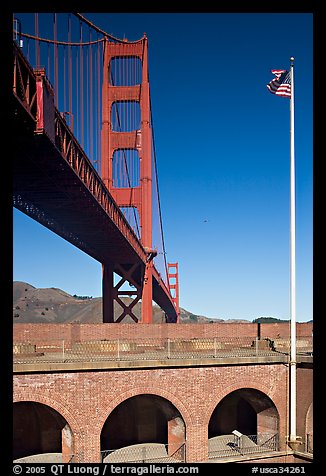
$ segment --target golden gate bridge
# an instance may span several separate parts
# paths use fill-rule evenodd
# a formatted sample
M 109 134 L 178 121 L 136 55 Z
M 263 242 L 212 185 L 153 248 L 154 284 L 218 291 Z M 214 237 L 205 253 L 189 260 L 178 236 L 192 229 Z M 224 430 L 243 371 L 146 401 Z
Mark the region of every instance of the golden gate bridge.
M 166 322 L 179 322 L 179 306 L 178 263 L 167 263 L 163 232 L 148 69 L 148 40 L 146 35 L 135 41 L 116 38 L 96 26 L 79 13 L 24 13 L 13 16 L 13 126 L 15 132 L 13 146 L 13 203 L 15 207 L 74 245 L 102 264 L 103 322 L 121 322 L 128 317 L 137 322 L 152 323 L 152 302 L 156 302 L 165 313 Z M 135 315 L 134 306 L 141 301 L 141 318 Z M 114 301 L 119 304 L 121 313 L 114 312 Z

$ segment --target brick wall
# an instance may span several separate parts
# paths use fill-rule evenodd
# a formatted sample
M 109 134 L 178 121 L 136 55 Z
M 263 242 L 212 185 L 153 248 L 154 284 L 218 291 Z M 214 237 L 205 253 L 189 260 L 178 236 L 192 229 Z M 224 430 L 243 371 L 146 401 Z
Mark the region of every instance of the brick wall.
M 259 390 L 268 396 L 273 402 L 278 412 L 280 420 L 279 430 L 283 449 L 287 430 L 287 367 L 283 365 L 266 365 L 229 366 L 190 368 L 165 368 L 110 371 L 37 374 L 18 374 L 14 376 L 14 401 L 36 401 L 50 406 L 56 410 L 65 418 L 71 429 L 74 436 L 74 450 L 80 462 L 99 462 L 101 430 L 109 414 L 123 401 L 133 396 L 145 394 L 158 395 L 169 401 L 179 412 L 185 424 L 187 439 L 187 462 L 198 462 L 208 460 L 208 427 L 210 418 L 218 403 L 226 396 L 235 390 L 248 387 Z
M 303 451 L 306 443 L 306 436 L 312 429 L 312 421 L 310 421 L 311 416 L 313 409 L 312 410 L 313 394 L 313 374 L 312 370 L 309 371 L 308 369 L 299 367 L 296 372 L 297 386 L 297 426 L 298 434 L 302 436 L 302 444 L 299 448 L 299 451 Z M 305 418 L 302 418 L 302 415 L 305 415 Z
M 192 462 L 206 461 L 208 456 L 208 428 L 210 417 L 220 401 L 230 393 L 241 388 L 251 388 L 259 390 L 269 397 L 275 406 L 279 415 L 279 426 L 281 449 L 285 448 L 288 418 L 288 366 L 283 364 L 233 365 L 226 366 L 165 368 L 72 372 L 18 374 L 14 375 L 14 401 L 36 401 L 47 405 L 56 410 L 65 418 L 71 429 L 73 436 L 73 446 L 78 462 L 99 462 L 101 430 L 110 413 L 123 401 L 134 396 L 148 394 L 160 396 L 170 402 L 179 412 L 185 424 L 187 461 Z M 14 342 L 48 341 L 52 339 L 63 339 L 67 341 L 78 341 L 112 339 L 129 340 L 151 338 L 191 339 L 198 338 L 255 336 L 282 337 L 287 338 L 289 334 L 289 324 L 231 324 L 136 324 L 14 324 Z M 298 367 L 298 417 L 298 434 L 305 437 L 307 415 L 312 399 L 312 369 Z M 297 336 L 311 336 L 312 324 L 297 324 Z
M 112 339 L 130 340 L 139 339 L 161 339 L 159 338 L 183 339 L 225 337 L 251 337 L 255 338 L 256 336 L 273 338 L 280 337 L 289 338 L 290 334 L 290 328 L 289 323 L 261 324 L 249 323 L 197 324 L 118 324 L 113 323 L 89 324 L 47 324 L 14 324 L 13 329 L 13 338 L 15 342 L 26 342 L 56 340 L 60 339 L 70 341 L 78 341 Z M 312 331 L 312 323 L 297 323 L 297 337 L 307 336 L 311 337 Z

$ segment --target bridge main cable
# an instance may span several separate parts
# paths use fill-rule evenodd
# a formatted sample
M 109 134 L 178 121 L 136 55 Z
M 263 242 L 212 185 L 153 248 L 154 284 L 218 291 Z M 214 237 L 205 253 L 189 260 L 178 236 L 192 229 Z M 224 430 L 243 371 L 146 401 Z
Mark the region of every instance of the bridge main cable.
M 79 13 L 73 13 L 74 15 L 84 22 L 89 26 L 96 30 L 99 33 L 103 34 L 106 38 L 110 38 L 112 40 L 122 43 L 126 43 L 126 41 L 127 40 L 117 38 L 101 29 L 95 25 L 82 15 Z M 139 43 L 143 41 L 146 36 L 144 33 L 143 37 L 138 40 L 131 41 L 127 41 L 129 43 Z

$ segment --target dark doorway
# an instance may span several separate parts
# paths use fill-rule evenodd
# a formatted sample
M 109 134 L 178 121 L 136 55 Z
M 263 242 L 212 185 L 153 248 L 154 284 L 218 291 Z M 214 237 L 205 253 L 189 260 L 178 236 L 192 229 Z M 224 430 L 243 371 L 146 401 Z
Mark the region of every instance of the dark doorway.
M 209 438 L 222 435 L 231 434 L 234 429 L 245 435 L 257 435 L 258 433 L 265 432 L 278 433 L 278 423 L 279 419 L 277 410 L 274 404 L 270 398 L 262 392 L 249 388 L 242 388 L 230 393 L 222 399 L 213 412 L 209 423 L 208 434 Z
M 161 397 L 153 395 L 144 394 L 130 398 L 123 402 L 114 409 L 107 419 L 103 427 L 101 434 L 101 449 L 104 450 L 110 449 L 115 450 L 127 446 L 142 443 L 161 443 L 167 445 L 171 440 L 171 431 L 175 435 L 180 435 L 180 441 L 183 441 L 185 437 L 185 426 L 180 414 L 173 404 Z
M 66 427 L 67 423 L 65 419 L 55 410 L 45 404 L 29 401 L 17 402 L 13 404 L 13 459 L 16 459 L 32 455 L 46 453 L 62 453 L 62 430 Z

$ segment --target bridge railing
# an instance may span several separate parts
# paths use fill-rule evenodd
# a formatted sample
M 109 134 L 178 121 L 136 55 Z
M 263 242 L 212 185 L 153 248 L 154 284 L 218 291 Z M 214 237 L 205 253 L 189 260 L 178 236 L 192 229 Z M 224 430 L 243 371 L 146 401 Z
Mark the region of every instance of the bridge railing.
M 176 449 L 171 452 L 168 444 L 154 443 L 146 443 L 142 444 L 138 444 L 120 448 L 115 450 L 111 449 L 101 451 L 101 462 L 128 463 L 178 463 L 186 461 L 185 443 L 183 443 Z
M 14 62 L 13 63 L 13 94 L 30 116 L 32 120 L 36 121 L 37 113 L 36 88 L 36 80 L 34 72 L 30 65 L 24 58 L 16 44 L 14 42 L 13 47 Z
M 13 342 L 13 353 L 14 363 L 53 362 L 85 362 L 108 361 L 141 361 L 156 360 L 167 361 L 171 359 L 213 359 L 218 360 L 227 358 L 277 356 L 281 354 L 288 355 L 290 350 L 290 344 L 289 339 L 261 339 L 250 337 L 222 337 L 218 338 L 179 339 L 161 338 L 152 338 L 128 340 L 120 339 L 113 339 L 74 341 L 56 339 L 44 341 L 31 339 L 27 342 Z M 297 342 L 298 353 L 312 355 L 312 337 L 298 337 Z
M 277 433 L 273 434 L 265 433 L 257 435 L 245 435 L 237 436 L 233 434 L 223 435 L 215 437 L 209 439 L 209 452 L 208 456 L 209 460 L 221 458 L 229 458 L 231 457 L 236 458 L 247 455 L 254 455 L 268 452 L 278 451 L 279 447 L 279 438 Z

